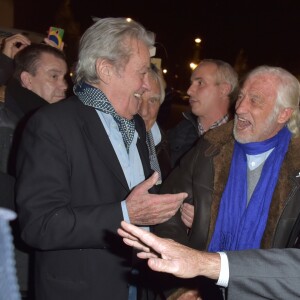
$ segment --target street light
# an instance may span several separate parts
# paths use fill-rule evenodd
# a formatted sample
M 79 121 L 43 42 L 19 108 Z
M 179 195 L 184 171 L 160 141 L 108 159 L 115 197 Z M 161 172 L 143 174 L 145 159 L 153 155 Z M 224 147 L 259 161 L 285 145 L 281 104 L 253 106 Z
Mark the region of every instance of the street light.
M 200 39 L 202 38 L 197 37 L 194 39 L 195 43 L 195 47 L 193 60 L 190 64 L 190 67 L 193 71 L 196 68 L 200 61 L 200 44 L 202 40 Z
M 196 44 L 200 44 L 201 42 L 201 40 L 198 36 L 196 39 L 195 37 L 195 42 Z
M 190 67 L 193 71 L 197 66 L 197 64 L 193 62 L 190 63 Z

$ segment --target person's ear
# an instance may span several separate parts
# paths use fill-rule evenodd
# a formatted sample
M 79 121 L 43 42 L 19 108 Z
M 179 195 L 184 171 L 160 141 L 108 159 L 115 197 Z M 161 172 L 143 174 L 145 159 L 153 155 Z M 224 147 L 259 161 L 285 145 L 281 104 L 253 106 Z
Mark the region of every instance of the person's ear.
M 21 82 L 22 86 L 30 90 L 31 90 L 31 81 L 32 83 L 31 78 L 32 78 L 31 74 L 25 71 L 23 71 L 20 76 L 21 80 Z
M 288 121 L 291 117 L 294 111 L 294 109 L 292 108 L 285 108 L 281 110 L 279 114 L 277 119 L 278 123 L 283 124 L 287 122 L 288 122 Z
M 221 92 L 222 96 L 226 96 L 226 97 L 230 94 L 231 90 L 231 85 L 228 83 L 222 83 L 221 86 Z
M 100 80 L 107 84 L 110 82 L 112 74 L 112 65 L 105 60 L 98 59 L 96 63 L 96 68 L 98 76 Z

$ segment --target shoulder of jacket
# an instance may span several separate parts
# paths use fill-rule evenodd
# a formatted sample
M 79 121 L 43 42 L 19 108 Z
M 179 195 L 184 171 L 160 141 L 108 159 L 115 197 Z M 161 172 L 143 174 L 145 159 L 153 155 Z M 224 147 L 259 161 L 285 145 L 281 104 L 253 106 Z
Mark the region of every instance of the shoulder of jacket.
M 300 138 L 299 136 L 297 137 L 293 137 L 291 138 L 287 153 L 286 155 L 286 159 L 285 159 L 288 165 L 288 168 L 297 172 L 300 174 L 300 150 L 299 152 L 300 146 Z
M 218 154 L 223 146 L 234 141 L 233 136 L 233 121 L 231 121 L 214 129 L 213 129 L 209 131 L 201 138 L 200 139 L 197 144 L 197 147 L 201 148 L 204 153 L 205 156 L 208 157 L 213 156 Z

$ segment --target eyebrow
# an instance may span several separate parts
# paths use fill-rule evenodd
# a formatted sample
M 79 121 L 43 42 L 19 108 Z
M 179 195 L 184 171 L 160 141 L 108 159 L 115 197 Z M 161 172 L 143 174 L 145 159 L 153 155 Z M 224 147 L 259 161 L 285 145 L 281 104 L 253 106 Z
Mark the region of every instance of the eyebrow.
M 155 94 L 149 97 L 150 98 L 155 98 L 160 99 L 161 95 L 159 94 Z

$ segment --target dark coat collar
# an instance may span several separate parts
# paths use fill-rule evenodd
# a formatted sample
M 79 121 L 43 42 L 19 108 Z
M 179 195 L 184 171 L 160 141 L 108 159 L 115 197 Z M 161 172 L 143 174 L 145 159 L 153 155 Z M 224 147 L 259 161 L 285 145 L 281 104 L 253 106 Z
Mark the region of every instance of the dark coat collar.
M 268 248 L 273 246 L 275 231 L 284 209 L 291 196 L 291 192 L 296 188 L 300 189 L 300 177 L 298 177 L 300 170 L 300 154 L 299 149 L 300 141 L 300 137 L 293 137 L 290 142 L 289 148 L 280 170 L 278 182 L 276 186 L 270 208 L 268 220 L 262 240 L 262 248 Z M 213 158 L 215 168 L 213 200 L 211 208 L 211 219 L 209 231 L 209 237 L 208 241 L 210 241 L 214 228 L 217 217 L 220 200 L 228 179 L 234 144 L 233 131 L 233 121 L 228 123 L 213 130 L 205 135 L 205 139 L 209 141 L 210 145 L 206 151 L 205 155 Z
M 5 102 L 5 106 L 15 114 L 20 119 L 26 115 L 32 112 L 45 105 L 49 103 L 33 92 L 21 86 L 18 80 L 12 78 L 8 83 L 6 89 Z

